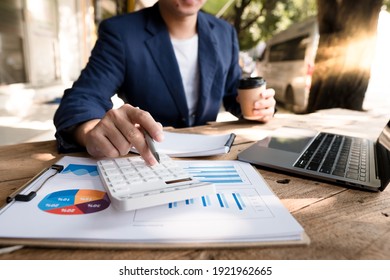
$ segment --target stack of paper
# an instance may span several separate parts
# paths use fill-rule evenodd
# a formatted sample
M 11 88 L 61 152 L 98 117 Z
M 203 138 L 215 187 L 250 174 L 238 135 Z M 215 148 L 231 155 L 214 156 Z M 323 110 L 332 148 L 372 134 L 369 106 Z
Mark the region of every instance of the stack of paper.
M 0 244 L 53 245 L 59 243 L 63 246 L 107 246 L 115 248 L 132 247 L 189 247 L 242 246 L 286 244 L 307 244 L 308 240 L 304 230 L 269 188 L 258 172 L 249 164 L 237 161 L 179 161 L 190 174 L 200 180 L 215 183 L 217 191 L 215 195 L 207 195 L 194 199 L 172 202 L 164 205 L 127 212 L 116 211 L 110 203 L 97 173 L 96 161 L 89 159 L 73 157 L 65 157 L 57 163 L 64 166 L 63 171 L 50 179 L 37 192 L 37 196 L 29 202 L 14 201 L 0 210 Z M 25 189 L 26 192 L 39 188 L 37 184 Z
M 172 157 L 192 157 L 209 156 L 228 153 L 233 143 L 235 138 L 235 134 L 210 135 L 206 135 L 185 133 L 179 133 L 164 131 L 164 142 L 155 142 L 156 150 L 160 153 L 168 155 Z M 133 148 L 131 151 L 134 152 L 138 152 Z

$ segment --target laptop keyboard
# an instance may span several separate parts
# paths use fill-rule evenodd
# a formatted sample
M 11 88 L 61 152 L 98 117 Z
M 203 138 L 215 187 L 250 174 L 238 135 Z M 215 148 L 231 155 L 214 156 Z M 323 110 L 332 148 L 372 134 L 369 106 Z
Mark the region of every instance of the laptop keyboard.
M 303 152 L 298 160 L 294 165 L 294 167 L 302 168 L 313 171 L 329 174 L 336 176 L 359 180 L 365 182 L 368 178 L 368 141 L 363 139 L 326 133 L 319 133 L 310 146 Z

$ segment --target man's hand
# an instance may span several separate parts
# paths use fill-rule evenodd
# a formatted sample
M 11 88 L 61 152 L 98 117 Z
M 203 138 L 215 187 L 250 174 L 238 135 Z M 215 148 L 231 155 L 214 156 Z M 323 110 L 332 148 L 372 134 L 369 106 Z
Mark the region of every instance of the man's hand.
M 76 139 L 81 145 L 85 146 L 89 154 L 94 157 L 116 157 L 128 154 L 132 146 L 136 148 L 147 164 L 152 165 L 156 164 L 157 162 L 147 145 L 144 136 L 143 130 L 147 131 L 153 139 L 159 142 L 163 140 L 163 134 L 162 125 L 154 120 L 150 113 L 134 107 L 127 103 L 118 109 L 109 110 L 102 120 L 97 119 L 88 121 L 76 128 L 75 135 Z
M 276 101 L 274 98 L 275 93 L 274 89 L 270 88 L 268 88 L 261 94 L 261 98 L 257 101 L 254 103 L 253 114 L 254 115 L 259 117 L 258 121 L 263 122 L 268 122 L 273 116 L 275 112 L 275 109 Z

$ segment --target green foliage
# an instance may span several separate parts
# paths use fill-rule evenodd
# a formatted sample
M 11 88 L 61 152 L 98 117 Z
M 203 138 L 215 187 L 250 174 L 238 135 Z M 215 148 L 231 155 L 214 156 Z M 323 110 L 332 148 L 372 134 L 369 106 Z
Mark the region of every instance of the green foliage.
M 217 0 L 219 1 L 213 0 L 208 0 L 203 7 L 203 10 L 214 15 L 216 15 L 223 7 L 229 0 Z
M 387 11 L 390 11 L 390 0 L 384 0 L 383 3 L 383 4 L 387 9 Z
M 239 39 L 241 50 L 247 50 L 255 46 L 261 41 L 266 41 L 272 37 L 276 33 L 288 27 L 291 23 L 299 21 L 316 14 L 316 0 L 235 0 L 224 13 L 222 17 L 233 24 L 237 32 Z M 217 14 L 229 0 L 208 0 L 204 7 L 205 11 L 213 14 Z

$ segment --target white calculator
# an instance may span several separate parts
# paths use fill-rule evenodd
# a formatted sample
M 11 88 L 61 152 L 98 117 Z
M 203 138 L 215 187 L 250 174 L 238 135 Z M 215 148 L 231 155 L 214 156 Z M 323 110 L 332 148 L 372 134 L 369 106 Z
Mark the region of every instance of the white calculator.
M 215 185 L 197 180 L 190 176 L 186 171 L 167 155 L 160 154 L 160 163 L 152 166 L 147 165 L 140 156 L 118 158 L 99 160 L 97 164 L 100 177 L 113 205 L 117 210 L 124 211 L 134 210 L 199 197 L 215 193 Z

